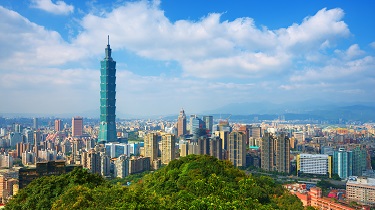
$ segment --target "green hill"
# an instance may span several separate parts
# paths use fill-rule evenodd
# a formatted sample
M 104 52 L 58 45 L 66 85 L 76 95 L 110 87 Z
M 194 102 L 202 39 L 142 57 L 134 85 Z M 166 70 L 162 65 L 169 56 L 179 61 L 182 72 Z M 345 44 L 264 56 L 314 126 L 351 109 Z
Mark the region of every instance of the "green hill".
M 138 183 L 134 183 L 129 186 L 123 186 L 119 184 L 111 184 L 99 176 L 80 169 L 64 175 L 39 178 L 23 189 L 6 205 L 6 209 L 292 209 L 296 210 L 304 208 L 296 196 L 290 194 L 280 185 L 275 183 L 272 178 L 264 176 L 258 177 L 248 176 L 242 171 L 236 168 L 228 161 L 222 161 L 210 156 L 190 155 L 173 161 L 159 170 L 144 176 Z

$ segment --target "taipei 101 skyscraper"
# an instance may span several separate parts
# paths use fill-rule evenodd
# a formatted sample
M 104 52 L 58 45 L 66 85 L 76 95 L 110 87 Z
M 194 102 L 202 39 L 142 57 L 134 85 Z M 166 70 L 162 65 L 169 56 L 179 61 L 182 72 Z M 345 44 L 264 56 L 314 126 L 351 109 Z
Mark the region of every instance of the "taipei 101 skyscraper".
M 116 61 L 113 60 L 111 56 L 111 49 L 109 43 L 109 35 L 108 37 L 108 42 L 107 46 L 105 50 L 105 58 L 101 62 L 101 74 L 100 81 L 101 79 L 100 88 L 100 127 L 98 139 L 99 143 L 111 142 L 115 142 L 117 140 L 115 119 L 116 117 L 115 113 L 116 109 Z

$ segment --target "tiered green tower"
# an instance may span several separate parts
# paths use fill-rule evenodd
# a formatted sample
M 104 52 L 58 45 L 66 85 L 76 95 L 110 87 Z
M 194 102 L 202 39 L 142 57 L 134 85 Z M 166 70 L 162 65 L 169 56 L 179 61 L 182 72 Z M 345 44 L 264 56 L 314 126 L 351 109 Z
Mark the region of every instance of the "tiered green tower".
M 116 61 L 113 60 L 111 56 L 111 49 L 109 43 L 109 35 L 108 38 L 108 42 L 107 46 L 105 50 L 105 58 L 101 62 L 101 75 L 100 80 L 101 78 L 100 88 L 101 86 L 100 95 L 100 129 L 98 138 L 98 142 L 102 143 L 109 142 L 113 142 L 117 140 L 115 119 L 116 117 L 115 113 L 116 109 Z

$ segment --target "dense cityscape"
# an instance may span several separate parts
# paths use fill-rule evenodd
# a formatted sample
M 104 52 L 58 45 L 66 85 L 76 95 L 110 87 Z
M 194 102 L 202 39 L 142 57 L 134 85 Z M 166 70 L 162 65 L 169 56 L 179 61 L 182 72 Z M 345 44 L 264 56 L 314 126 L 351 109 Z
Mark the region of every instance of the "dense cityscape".
M 2 95 L 0 114 L 0 208 L 17 209 L 102 209 L 306 209 L 350 210 L 355 209 L 375 209 L 375 116 L 371 96 L 373 89 L 364 87 L 373 85 L 373 73 L 368 73 L 370 80 L 363 79 L 363 90 L 354 86 L 344 90 L 346 84 L 339 84 L 336 91 L 330 84 L 320 81 L 320 75 L 335 78 L 340 73 L 332 73 L 338 59 L 348 63 L 339 69 L 358 71 L 375 67 L 372 55 L 361 58 L 366 54 L 354 43 L 345 51 L 334 49 L 331 55 L 324 50 L 335 45 L 329 37 L 350 34 L 346 24 L 340 20 L 343 15 L 343 10 L 322 8 L 313 16 L 307 16 L 300 25 L 295 23 L 286 29 L 270 30 L 266 27 L 250 34 L 260 33 L 253 44 L 267 36 L 262 47 L 246 49 L 248 40 L 241 40 L 232 46 L 241 55 L 230 61 L 223 59 L 216 51 L 228 51 L 213 49 L 204 53 L 195 51 L 189 59 L 167 49 L 161 48 L 152 52 L 135 45 L 125 55 L 139 60 L 131 52 L 144 59 L 151 55 L 165 62 L 165 66 L 172 69 L 166 74 L 174 74 L 174 62 L 181 64 L 184 77 L 196 77 L 203 80 L 196 82 L 192 79 L 185 88 L 182 79 L 175 77 L 163 92 L 167 99 L 173 101 L 181 100 L 182 108 L 173 110 L 164 97 L 157 101 L 158 84 L 165 75 L 149 77 L 142 75 L 130 82 L 125 77 L 135 77 L 132 73 L 116 70 L 126 68 L 122 59 L 118 64 L 114 58 L 125 56 L 118 52 L 124 49 L 123 45 L 116 46 L 114 55 L 110 43 L 110 36 L 106 34 L 106 46 L 100 62 L 95 64 L 100 71 L 100 79 L 96 78 L 94 85 L 87 83 L 76 86 L 74 61 L 81 63 L 80 57 L 67 59 L 68 72 L 63 74 L 73 78 L 71 83 L 65 82 L 61 75 L 56 77 L 57 83 L 81 92 L 75 99 L 56 94 L 51 100 L 61 97 L 62 107 L 78 115 L 66 117 L 66 114 L 46 112 L 39 114 L 16 114 L 27 100 L 17 103 L 13 98 Z M 129 8 L 157 15 L 159 22 L 166 19 L 158 1 L 137 1 L 124 4 L 114 16 L 98 15 L 91 11 L 83 19 L 82 30 L 89 30 L 88 24 L 97 23 L 99 29 L 100 18 L 120 19 L 121 14 L 129 13 Z M 286 105 L 291 98 L 315 94 L 331 100 L 348 98 L 350 106 L 321 107 L 315 110 L 308 106 L 302 109 Z M 236 26 L 227 32 L 233 37 L 237 36 L 241 24 L 258 29 L 252 19 L 246 18 L 220 22 L 220 14 L 211 14 L 201 19 L 205 27 L 192 27 L 191 31 L 207 31 L 216 23 Z M 96 91 L 100 105 L 92 117 L 63 103 L 72 104 L 93 93 L 91 86 L 100 86 L 100 91 Z M 46 1 L 51 8 L 36 0 L 29 7 L 56 13 L 60 15 L 73 13 L 74 7 L 62 1 Z M 293 42 L 294 37 L 306 37 L 310 33 L 305 27 L 315 26 L 313 32 L 330 17 L 334 26 L 328 24 L 326 37 L 298 47 L 298 43 L 308 43 L 305 38 Z M 276 75 L 274 79 L 257 83 L 236 83 L 226 80 L 235 74 L 243 82 L 242 73 L 258 74 L 260 69 L 273 72 L 259 76 Z M 274 95 L 265 97 L 277 101 L 288 95 L 281 91 L 297 89 L 278 109 L 264 103 L 254 94 L 261 89 Z M 128 106 L 145 113 L 144 117 L 123 117 L 118 108 L 124 98 Z M 319 42 L 318 52 L 325 56 L 334 56 L 319 73 L 321 56 L 311 53 L 315 48 L 311 47 L 303 55 L 305 46 L 314 46 Z M 199 103 L 210 105 L 226 105 L 228 109 L 217 109 L 211 112 L 196 112 L 188 107 L 199 107 Z M 50 99 L 49 95 L 30 103 L 39 110 L 52 106 L 47 103 Z M 9 92 L 12 82 L 4 83 L 8 77 L 0 74 L 2 92 Z M 258 111 L 246 106 L 249 100 L 240 101 L 245 97 L 262 104 Z M 138 87 L 156 82 L 151 87 L 156 88 L 142 98 L 136 96 L 147 92 Z M 117 91 L 133 87 L 136 97 L 125 97 Z M 176 20 L 176 28 L 197 24 L 192 21 Z M 288 78 L 276 69 L 298 68 Z M 287 43 L 272 48 L 265 43 L 272 39 Z M 52 71 L 63 62 L 46 59 L 52 63 L 48 67 Z M 213 59 L 200 62 L 198 58 L 205 54 L 212 54 Z M 0 17 L 13 11 L 0 5 Z M 82 48 L 82 54 L 91 54 L 88 42 Z M 169 24 L 159 24 L 158 29 L 164 34 Z M 271 87 L 273 82 L 283 80 L 290 82 L 276 86 Z M 241 61 L 242 55 L 252 51 L 256 54 L 242 56 L 247 58 L 246 62 Z M 219 96 L 234 103 L 221 104 Z M 224 78 L 213 82 L 209 81 L 210 76 Z M 159 62 L 143 64 L 160 68 Z M 303 36 L 289 35 L 297 31 L 303 31 Z M 121 43 L 118 35 L 114 35 L 115 43 Z M 144 103 L 149 107 L 155 105 L 152 111 L 144 108 Z M 217 40 L 209 46 L 221 46 Z M 362 104 L 354 98 L 366 98 Z M 188 100 L 183 100 L 185 95 L 194 95 Z M 368 47 L 375 49 L 375 42 L 371 42 Z M 85 106 L 91 107 L 93 103 L 84 101 Z M 322 101 L 305 97 L 318 104 Z M 317 84 L 307 84 L 316 78 Z M 349 94 L 353 94 L 353 102 L 349 100 Z M 165 115 L 165 109 L 174 114 Z M 272 111 L 261 113 L 262 108 Z M 92 76 L 88 73 L 82 81 Z M 343 76 L 351 75 L 343 70 Z M 70 58 L 73 50 L 66 53 Z M 23 17 L 17 13 L 13 18 Z M 85 36 L 84 31 L 76 37 Z M 134 39 L 125 44 L 132 45 Z M 172 41 L 168 45 L 179 45 Z M 204 70 L 215 75 L 204 74 Z M 179 90 L 175 84 L 181 83 Z M 130 64 L 131 69 L 138 65 Z M 157 113 L 162 106 L 164 111 Z M 174 33 L 178 36 L 185 33 Z
M 190 155 L 209 155 L 221 160 L 228 160 L 236 167 L 247 170 L 251 173 L 276 173 L 280 175 L 294 177 L 310 177 L 300 183 L 284 185 L 306 205 L 321 208 L 329 205 L 331 209 L 350 208 L 349 203 L 354 202 L 358 205 L 371 206 L 375 204 L 375 174 L 373 168 L 375 153 L 375 123 L 330 125 L 324 124 L 298 124 L 288 121 L 282 115 L 279 119 L 262 121 L 253 118 L 254 123 L 230 122 L 231 114 L 225 118 L 215 119 L 210 115 L 199 116 L 194 113 L 188 117 L 182 108 L 178 116 L 170 120 L 161 119 L 153 120 L 116 120 L 116 63 L 111 56 L 111 50 L 108 37 L 105 57 L 101 64 L 101 109 L 100 121 L 77 116 L 70 119 L 38 118 L 0 118 L 0 145 L 2 150 L 0 156 L 1 170 L 0 195 L 3 204 L 38 177 L 67 173 L 78 167 L 86 168 L 92 173 L 98 174 L 109 179 L 122 178 L 135 174 L 159 169 L 176 159 Z M 317 179 L 329 179 L 342 180 L 344 184 L 343 189 L 336 189 L 329 192 L 328 197 L 337 199 L 336 201 L 325 199 L 320 188 L 313 187 Z

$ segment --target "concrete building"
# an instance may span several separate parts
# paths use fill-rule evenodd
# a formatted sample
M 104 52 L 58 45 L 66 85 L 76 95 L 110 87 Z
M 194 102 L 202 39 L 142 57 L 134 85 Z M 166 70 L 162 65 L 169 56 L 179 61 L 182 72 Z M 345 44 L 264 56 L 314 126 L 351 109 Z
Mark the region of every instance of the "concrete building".
M 114 162 L 114 177 L 123 178 L 124 178 L 129 175 L 129 160 L 126 155 L 120 155 Z
M 247 135 L 242 132 L 234 131 L 229 134 L 228 139 L 228 155 L 229 159 L 233 164 L 236 167 L 245 167 L 246 165 L 246 141 Z
M 59 132 L 63 130 L 63 123 L 61 119 L 56 119 L 54 123 L 54 125 L 55 131 Z
M 82 136 L 83 134 L 83 118 L 81 117 L 73 117 L 72 120 L 72 136 Z
M 179 137 L 184 135 L 187 134 L 186 121 L 186 117 L 185 113 L 183 109 L 182 108 L 178 117 L 177 124 L 177 136 Z
M 328 175 L 331 179 L 332 175 L 332 160 L 331 156 L 327 155 L 317 154 L 298 154 L 297 157 L 297 175 L 299 175 L 303 173 L 307 174 Z
M 211 156 L 215 157 L 221 160 L 223 159 L 223 154 L 222 143 L 222 139 L 219 137 L 212 137 L 209 142 L 210 146 L 209 145 L 210 154 L 209 152 L 210 156 Z
M 168 164 L 168 163 L 176 158 L 175 143 L 175 135 L 169 134 L 164 134 L 163 136 L 162 134 L 162 139 L 161 156 L 161 160 L 162 164 Z
M 146 157 L 150 157 L 151 161 L 157 159 L 158 155 L 158 149 L 157 138 L 157 134 L 155 133 L 148 133 L 144 138 L 144 156 Z
M 349 177 L 346 186 L 347 199 L 350 201 L 354 201 L 361 204 L 374 206 L 375 204 L 375 178 L 362 177 L 352 176 L 354 177 Z
M 139 157 L 133 156 L 133 157 L 129 159 L 129 175 L 132 174 L 141 173 L 141 172 L 150 170 L 151 162 L 149 157 Z
M 290 144 L 288 136 L 284 133 L 273 134 L 269 132 L 265 132 L 262 138 L 261 153 L 261 169 L 268 171 L 275 171 L 279 172 L 290 173 Z

